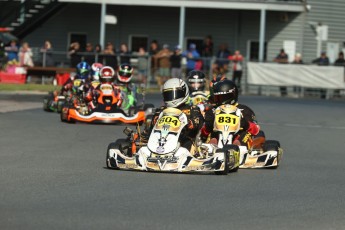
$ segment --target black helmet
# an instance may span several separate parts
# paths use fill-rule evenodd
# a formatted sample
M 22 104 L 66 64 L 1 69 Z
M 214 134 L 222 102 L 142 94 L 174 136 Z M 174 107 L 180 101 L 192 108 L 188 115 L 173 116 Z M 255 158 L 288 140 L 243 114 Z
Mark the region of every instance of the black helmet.
M 236 85 L 233 81 L 226 79 L 220 81 L 215 83 L 213 86 L 213 102 L 217 104 L 217 105 L 226 104 L 231 104 L 233 105 L 237 103 L 238 99 L 238 89 Z
M 187 81 L 190 93 L 197 91 L 204 91 L 205 87 L 205 74 L 201 71 L 195 70 L 193 70 L 189 72 L 187 76 Z

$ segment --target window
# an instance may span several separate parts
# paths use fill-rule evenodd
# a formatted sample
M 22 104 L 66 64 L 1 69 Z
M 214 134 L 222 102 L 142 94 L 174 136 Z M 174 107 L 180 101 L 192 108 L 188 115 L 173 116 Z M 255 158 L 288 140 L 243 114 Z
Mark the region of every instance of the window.
M 189 45 L 193 43 L 196 45 L 196 49 L 201 56 L 202 52 L 204 38 L 186 38 L 186 49 L 188 49 Z
M 129 44 L 129 50 L 131 50 L 133 52 L 138 52 L 140 47 L 144 47 L 147 52 L 148 48 L 148 36 L 146 35 L 130 35 Z
M 79 42 L 80 46 L 81 51 L 82 50 L 85 50 L 86 45 L 87 41 L 87 35 L 82 33 L 70 33 L 69 36 L 69 44 L 71 44 L 73 42 Z
M 256 41 L 249 40 L 247 44 L 247 51 L 250 53 L 247 53 L 247 57 L 249 57 L 249 60 L 252 61 L 259 61 L 259 43 L 260 42 Z M 262 61 L 266 61 L 267 59 L 267 42 L 265 42 L 264 45 L 264 60 Z

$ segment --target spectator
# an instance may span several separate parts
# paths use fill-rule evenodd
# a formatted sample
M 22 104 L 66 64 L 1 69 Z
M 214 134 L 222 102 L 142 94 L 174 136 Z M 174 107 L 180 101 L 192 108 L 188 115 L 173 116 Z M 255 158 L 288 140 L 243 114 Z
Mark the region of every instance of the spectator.
M 148 57 L 146 52 L 143 46 L 139 48 L 138 57 L 138 80 L 146 85 L 147 79 L 148 60 Z
M 180 45 L 177 45 L 173 53 L 170 57 L 171 71 L 171 77 L 174 78 L 181 78 L 182 69 L 181 68 L 181 64 L 182 56 L 181 49 Z
M 237 85 L 239 92 L 241 88 L 241 82 L 243 61 L 244 59 L 239 50 L 236 50 L 234 54 L 235 55 L 229 56 L 229 60 L 233 61 L 232 62 L 233 80 L 233 82 Z
M 201 58 L 200 57 L 200 55 L 196 49 L 196 45 L 193 43 L 192 42 L 189 46 L 189 49 L 185 51 L 182 53 L 182 57 L 186 57 L 187 59 L 186 71 L 186 75 L 191 71 L 195 69 L 197 59 Z
M 103 58 L 101 54 L 102 52 L 102 46 L 100 44 L 96 44 L 98 45 L 95 45 L 94 51 L 95 55 L 95 60 L 96 58 L 95 62 L 99 63 L 103 63 Z
M 296 53 L 294 57 L 294 60 L 290 63 L 293 64 L 304 64 L 303 59 L 302 61 L 302 57 L 300 53 Z M 294 93 L 296 93 L 300 94 L 301 92 L 301 87 L 294 86 L 293 89 Z
M 286 54 L 284 49 L 281 49 L 279 54 L 275 57 L 273 61 L 279 63 L 283 64 L 287 64 L 288 62 L 288 55 Z
M 7 60 L 10 61 L 14 60 L 18 61 L 19 60 L 18 57 L 18 49 L 19 51 L 18 47 L 17 42 L 16 40 L 12 40 L 10 43 L 10 45 L 5 47 L 6 54 L 7 56 Z
M 116 70 L 117 70 L 118 66 L 117 56 L 116 56 L 114 47 L 112 43 L 110 42 L 108 42 L 103 52 L 102 52 L 104 60 L 103 59 L 103 64 L 107 66 L 110 66 Z
M 53 58 L 53 48 L 51 42 L 48 40 L 47 39 L 44 43 L 43 47 L 40 49 L 40 53 L 41 51 L 43 57 L 42 60 L 42 65 L 45 67 L 50 67 L 55 66 L 55 62 Z
M 130 57 L 131 53 L 128 49 L 128 47 L 126 43 L 122 43 L 120 46 L 120 61 L 121 65 L 124 64 L 130 64 Z
M 32 67 L 34 66 L 33 59 L 32 60 L 33 55 L 32 51 L 27 42 L 23 42 L 22 45 L 19 50 L 19 62 L 21 66 L 26 67 Z
M 72 42 L 69 49 L 68 54 L 70 58 L 70 66 L 71 68 L 75 68 L 81 61 L 81 56 L 77 53 L 80 52 L 80 46 L 79 42 Z
M 153 76 L 153 79 L 156 75 L 156 71 L 158 68 L 158 66 L 156 66 L 156 62 L 154 57 L 159 51 L 158 41 L 157 40 L 153 40 L 150 45 L 149 54 L 151 57 L 151 66 L 150 73 L 151 71 L 151 76 Z
M 291 64 L 304 64 L 303 59 L 302 61 L 302 57 L 300 53 L 296 53 L 296 54 L 293 61 L 292 60 Z
M 320 66 L 328 66 L 329 64 L 329 59 L 326 54 L 327 53 L 323 51 L 323 53 L 322 51 L 320 57 L 313 60 L 312 63 L 316 64 Z M 320 95 L 322 99 L 325 99 L 326 97 L 326 90 L 324 89 L 320 89 Z
M 228 67 L 229 63 L 228 58 L 230 56 L 230 52 L 228 49 L 226 44 L 221 44 L 218 51 L 216 56 L 217 58 L 215 63 L 213 67 L 214 71 L 218 73 L 223 74 L 228 72 Z
M 345 66 L 344 52 L 343 54 L 343 52 L 339 52 L 338 57 L 339 58 L 335 61 L 334 65 L 337 66 Z
M 5 53 L 5 45 L 3 41 L 1 39 L 0 42 L 0 71 L 5 63 L 5 58 L 6 60 Z
M 204 64 L 204 68 L 207 72 L 210 68 L 210 65 L 211 59 L 213 56 L 213 40 L 211 35 L 209 35 L 205 37 L 202 48 L 202 52 L 201 56 L 205 58 L 206 59 L 203 59 Z
M 172 54 L 172 53 L 169 49 L 169 45 L 165 44 L 163 45 L 163 49 L 158 52 L 155 56 L 155 59 L 157 63 L 158 61 L 159 70 L 159 74 L 157 78 L 157 82 L 160 87 L 164 84 L 164 82 L 168 80 L 170 77 L 170 57 Z
M 313 60 L 312 63 L 322 66 L 326 66 L 329 65 L 329 59 L 326 54 L 327 53 L 323 51 L 323 53 L 322 51 L 320 57 Z
M 90 65 L 91 66 L 94 62 L 95 64 L 95 56 L 94 52 L 93 45 L 92 43 L 87 43 L 86 46 L 84 57 L 84 61 Z
M 273 61 L 281 64 L 287 64 L 288 62 L 288 55 L 286 54 L 284 49 L 281 49 L 279 53 L 274 59 Z M 280 89 L 281 96 L 286 96 L 287 94 L 287 90 L 286 86 L 281 86 Z

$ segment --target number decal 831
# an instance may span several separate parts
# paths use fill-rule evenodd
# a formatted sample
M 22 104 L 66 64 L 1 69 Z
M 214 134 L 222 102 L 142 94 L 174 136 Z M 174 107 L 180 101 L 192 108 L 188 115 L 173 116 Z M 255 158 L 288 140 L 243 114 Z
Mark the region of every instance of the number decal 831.
M 225 125 L 225 124 L 227 125 L 234 126 L 238 124 L 239 122 L 239 117 L 231 114 L 218 114 L 215 119 L 216 123 L 220 125 Z

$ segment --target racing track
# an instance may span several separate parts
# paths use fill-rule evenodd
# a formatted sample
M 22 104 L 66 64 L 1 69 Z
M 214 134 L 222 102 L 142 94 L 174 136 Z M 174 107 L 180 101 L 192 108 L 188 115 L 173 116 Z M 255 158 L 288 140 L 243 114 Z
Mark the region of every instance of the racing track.
M 17 112 L 0 113 L 1 132 L 0 137 L 0 229 L 167 229 L 309 229 L 344 229 L 345 223 L 344 143 L 345 125 L 345 101 L 329 101 L 313 99 L 295 99 L 246 96 L 241 98 L 241 102 L 253 108 L 268 139 L 278 139 L 285 150 L 281 166 L 276 170 L 244 170 L 225 176 L 114 171 L 105 169 L 105 152 L 108 143 L 121 137 L 124 126 L 72 124 L 61 123 L 57 114 L 45 112 L 39 108 Z M 9 98 L 21 101 L 40 102 L 43 96 L 12 96 Z M 148 95 L 157 106 L 160 100 L 160 95 Z M 0 94 L 0 99 L 9 99 Z

